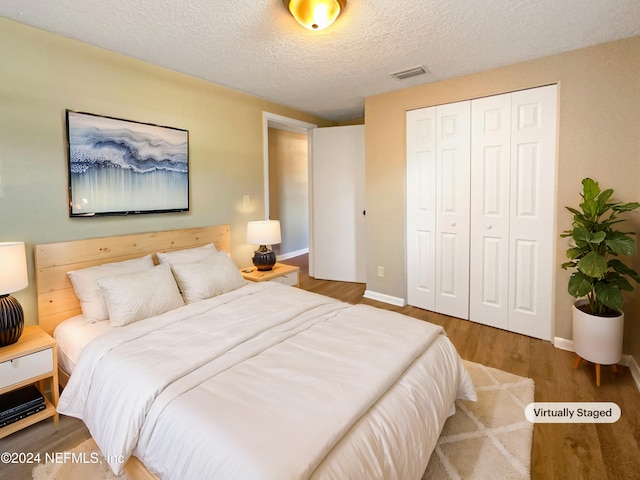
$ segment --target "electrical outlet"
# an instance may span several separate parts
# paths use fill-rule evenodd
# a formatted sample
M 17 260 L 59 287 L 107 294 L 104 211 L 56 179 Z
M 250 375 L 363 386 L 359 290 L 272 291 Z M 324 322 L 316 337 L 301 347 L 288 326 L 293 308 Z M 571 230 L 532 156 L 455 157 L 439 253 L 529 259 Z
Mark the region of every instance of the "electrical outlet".
M 250 203 L 250 195 L 243 195 L 243 207 L 248 207 Z
M 382 278 L 383 276 L 384 278 L 384 267 L 382 266 L 378 266 L 377 269 L 377 276 Z

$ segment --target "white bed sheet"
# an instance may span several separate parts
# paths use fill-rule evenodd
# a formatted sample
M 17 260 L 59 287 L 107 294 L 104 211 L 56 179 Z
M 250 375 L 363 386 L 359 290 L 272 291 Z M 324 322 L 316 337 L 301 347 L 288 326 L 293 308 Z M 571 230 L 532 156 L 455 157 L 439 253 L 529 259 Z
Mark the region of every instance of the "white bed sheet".
M 109 320 L 105 320 L 89 324 L 83 315 L 78 315 L 61 322 L 54 331 L 54 338 L 56 339 L 58 347 L 58 361 L 59 365 L 69 376 L 73 371 L 82 351 L 89 342 L 101 335 L 109 331 L 111 328 Z
M 103 452 L 115 461 L 109 463 L 116 473 L 122 469 L 121 461 L 134 452 L 159 478 L 247 478 L 266 479 L 297 478 L 404 479 L 420 477 L 456 397 L 475 399 L 474 389 L 460 359 L 441 328 L 390 312 L 360 305 L 352 306 L 325 297 L 273 283 L 249 284 L 237 290 L 103 335 L 88 346 L 60 399 L 59 412 L 83 419 Z

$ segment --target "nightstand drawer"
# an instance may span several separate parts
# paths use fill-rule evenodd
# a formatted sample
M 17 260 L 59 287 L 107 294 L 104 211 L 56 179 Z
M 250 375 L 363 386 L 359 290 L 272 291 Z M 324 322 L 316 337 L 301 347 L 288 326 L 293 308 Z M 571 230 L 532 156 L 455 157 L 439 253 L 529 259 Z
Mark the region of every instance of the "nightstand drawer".
M 29 379 L 35 377 L 49 373 L 53 371 L 53 349 L 49 348 L 0 363 L 0 389 Z
M 278 282 L 286 285 L 293 286 L 297 286 L 298 284 L 298 272 L 290 272 L 292 273 L 284 274 L 282 275 L 272 279 L 269 281 Z

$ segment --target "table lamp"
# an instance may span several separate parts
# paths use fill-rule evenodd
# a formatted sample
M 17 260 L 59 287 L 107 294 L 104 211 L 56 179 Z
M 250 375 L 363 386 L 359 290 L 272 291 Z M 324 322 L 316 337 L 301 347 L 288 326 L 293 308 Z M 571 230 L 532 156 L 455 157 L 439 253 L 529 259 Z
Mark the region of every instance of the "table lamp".
M 24 317 L 23 310 L 19 302 L 9 294 L 23 289 L 28 286 L 28 278 L 25 247 L 24 242 L 0 242 L 0 347 L 15 343 L 21 336 L 24 326 Z
M 279 244 L 281 240 L 280 222 L 276 220 L 265 220 L 263 221 L 254 221 L 248 222 L 247 229 L 247 243 L 260 245 L 258 249 L 254 251 L 253 264 L 260 271 L 267 271 L 272 269 L 276 262 L 276 255 L 267 245 Z

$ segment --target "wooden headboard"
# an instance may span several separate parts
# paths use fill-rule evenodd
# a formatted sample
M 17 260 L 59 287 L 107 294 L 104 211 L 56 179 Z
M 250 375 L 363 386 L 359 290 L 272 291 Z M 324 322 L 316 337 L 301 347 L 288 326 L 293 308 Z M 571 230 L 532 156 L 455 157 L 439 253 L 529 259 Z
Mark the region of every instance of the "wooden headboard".
M 230 252 L 230 225 L 203 227 L 87 239 L 45 244 L 35 246 L 36 287 L 39 324 L 50 335 L 57 325 L 64 320 L 81 313 L 80 305 L 67 274 L 71 270 L 75 270 L 101 264 L 126 260 L 152 254 L 201 246 L 213 242 L 217 249 Z M 157 263 L 156 255 L 153 262 Z

